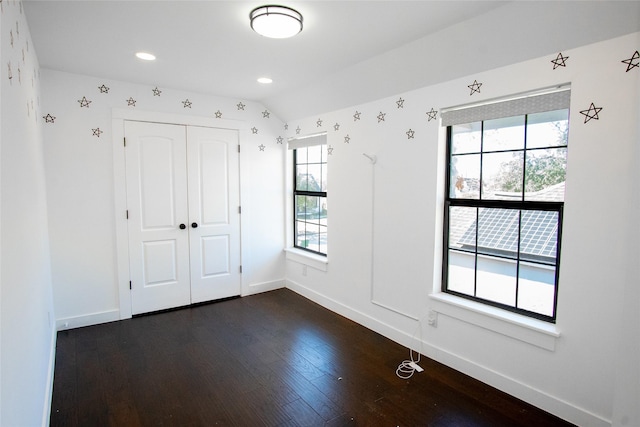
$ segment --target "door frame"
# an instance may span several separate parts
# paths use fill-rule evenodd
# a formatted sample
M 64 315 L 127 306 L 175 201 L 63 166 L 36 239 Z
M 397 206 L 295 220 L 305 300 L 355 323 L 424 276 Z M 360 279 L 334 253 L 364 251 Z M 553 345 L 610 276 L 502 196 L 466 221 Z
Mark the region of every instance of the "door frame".
M 112 129 L 114 196 L 114 216 L 115 224 L 117 285 L 119 297 L 119 307 L 120 319 L 127 319 L 132 317 L 131 297 L 129 285 L 130 276 L 129 261 L 127 211 L 125 155 L 124 138 L 124 121 L 134 121 L 191 126 L 198 126 L 234 130 L 238 131 L 239 142 L 242 146 L 248 134 L 249 129 L 246 123 L 238 120 L 220 119 L 207 117 L 126 109 L 114 108 L 112 112 Z M 242 193 L 242 179 L 241 156 L 238 156 L 239 168 L 239 192 L 241 206 L 243 204 Z M 240 263 L 243 258 L 242 230 L 244 227 L 242 215 L 240 221 Z M 245 284 L 241 276 L 241 292 L 245 295 Z

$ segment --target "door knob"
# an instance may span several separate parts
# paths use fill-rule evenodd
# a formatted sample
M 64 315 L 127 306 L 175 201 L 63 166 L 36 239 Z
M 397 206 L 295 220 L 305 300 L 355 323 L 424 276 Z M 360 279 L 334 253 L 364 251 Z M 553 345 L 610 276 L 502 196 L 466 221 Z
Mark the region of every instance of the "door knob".
M 186 225 L 184 224 L 180 224 L 179 227 L 180 229 L 184 230 L 186 227 Z
M 191 225 L 192 228 L 197 228 L 198 226 L 199 225 L 195 222 L 194 221 Z

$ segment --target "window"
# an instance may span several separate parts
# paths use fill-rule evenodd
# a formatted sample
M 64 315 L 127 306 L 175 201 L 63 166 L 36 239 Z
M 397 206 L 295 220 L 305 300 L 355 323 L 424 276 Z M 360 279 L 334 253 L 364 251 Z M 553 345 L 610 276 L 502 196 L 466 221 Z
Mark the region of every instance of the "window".
M 569 89 L 442 113 L 443 124 L 447 126 L 447 162 L 444 222 L 443 280 L 442 291 L 550 322 L 555 322 L 556 314 L 564 192 L 568 143 Z
M 294 247 L 318 254 L 326 256 L 327 252 L 327 160 L 328 155 L 325 135 L 303 138 L 290 142 L 289 148 L 293 148 L 294 182 L 293 190 L 294 228 Z

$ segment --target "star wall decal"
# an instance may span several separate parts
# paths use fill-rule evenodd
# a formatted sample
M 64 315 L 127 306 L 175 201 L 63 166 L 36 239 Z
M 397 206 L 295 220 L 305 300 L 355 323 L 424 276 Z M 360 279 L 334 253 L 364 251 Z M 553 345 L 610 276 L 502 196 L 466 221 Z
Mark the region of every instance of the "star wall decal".
M 127 106 L 131 106 L 135 107 L 136 105 L 136 100 L 131 97 L 130 98 L 126 100 L 127 104 Z
M 588 122 L 592 119 L 599 120 L 598 113 L 604 108 L 600 107 L 596 107 L 593 102 L 590 105 L 589 109 L 580 111 L 580 114 L 583 114 L 585 117 L 584 123 L 586 124 Z
M 482 85 L 482 83 L 478 83 L 477 80 L 474 80 L 473 84 L 467 86 L 471 90 L 470 95 L 470 96 L 474 94 L 475 93 L 480 93 L 480 88 Z
M 265 146 L 262 144 L 258 146 L 258 147 L 260 151 L 264 151 L 265 150 Z
M 156 86 L 153 90 L 152 88 L 153 96 L 161 96 L 162 91 Z
M 428 121 L 435 120 L 436 120 L 437 114 L 438 112 L 432 108 L 431 109 L 431 110 L 426 113 L 428 118 Z
M 631 69 L 640 67 L 640 60 L 639 62 L 640 57 L 640 53 L 637 49 L 632 56 L 631 58 L 621 61 L 623 63 L 627 64 L 627 67 L 626 72 L 629 72 Z M 638 61 L 638 62 L 633 63 L 635 62 L 633 61 Z
M 11 47 L 14 47 L 14 41 L 13 30 L 10 30 L 10 43 Z
M 357 109 L 353 116 L 354 120 L 354 121 L 361 120 L 361 112 L 358 112 Z
M 108 93 L 110 89 L 110 88 L 103 84 L 100 86 L 98 86 L 99 92 L 102 93 Z
M 266 110 L 262 112 L 263 118 L 270 118 L 270 112 L 267 110 Z
M 559 67 L 566 67 L 566 60 L 570 57 L 568 56 L 563 56 L 562 53 L 558 53 L 557 57 L 550 61 L 554 64 L 553 67 L 554 70 Z
M 188 98 L 184 101 L 182 101 L 183 105 L 183 108 L 192 108 L 192 103 Z
M 12 77 L 13 79 L 11 64 L 9 61 L 8 66 L 8 78 L 10 82 L 11 84 L 12 82 Z
M 414 139 L 415 131 L 414 131 L 411 129 L 410 129 L 406 132 L 408 139 Z
M 245 110 L 245 104 L 244 104 L 241 102 L 240 101 L 237 105 L 237 110 Z
M 93 101 L 87 100 L 88 99 L 84 96 L 81 98 L 83 99 L 76 101 L 80 103 L 80 107 L 82 108 L 83 107 L 89 108 L 90 105 L 89 104 Z
M 256 127 L 252 127 L 251 130 L 253 134 L 257 134 L 258 133 L 258 129 Z
M 289 126 L 288 123 L 285 123 L 284 126 L 284 130 L 288 130 Z
M 47 115 L 42 117 L 45 119 L 45 123 L 55 123 L 55 121 L 56 117 L 51 115 L 52 114 L 47 114 Z
M 103 131 L 99 129 L 101 128 L 94 128 L 96 129 L 92 129 L 93 135 L 93 136 L 100 137 L 100 133 L 101 135 L 103 132 Z
M 21 68 L 19 67 L 17 68 L 18 76 L 18 81 L 21 85 Z
M 396 101 L 397 106 L 398 110 L 399 108 L 403 108 L 404 107 L 403 103 L 404 105 L 404 99 L 400 97 L 398 101 Z
M 328 146 L 327 150 L 327 154 L 330 155 L 334 154 L 333 153 L 333 148 L 332 146 Z
M 380 112 L 378 116 L 377 115 L 378 123 L 379 123 L 383 121 L 385 121 L 385 117 L 386 113 Z
M 344 138 L 344 143 L 346 143 L 346 144 L 350 143 L 350 139 L 351 139 L 349 135 L 346 135 Z
M 338 131 L 340 127 L 340 126 L 337 122 L 335 125 L 334 123 L 333 129 L 334 127 L 334 131 Z
M 214 113 L 215 117 L 215 118 L 220 119 L 222 116 L 222 112 L 219 110 Z
M 301 130 L 302 129 L 298 126 L 296 129 L 296 134 L 300 134 Z
M 283 142 L 284 138 L 282 136 L 278 136 L 276 139 L 277 144 L 283 144 Z
M 316 123 L 317 127 L 322 127 L 322 125 L 323 121 L 319 118 Z

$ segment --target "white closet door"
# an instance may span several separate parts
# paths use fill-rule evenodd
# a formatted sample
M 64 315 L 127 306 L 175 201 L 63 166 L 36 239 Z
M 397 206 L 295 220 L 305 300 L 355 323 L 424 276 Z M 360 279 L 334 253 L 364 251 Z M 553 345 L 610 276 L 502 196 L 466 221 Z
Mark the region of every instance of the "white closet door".
M 125 121 L 126 147 L 125 151 L 127 190 L 128 219 L 132 313 L 137 314 L 190 304 L 189 227 L 187 188 L 186 130 L 183 126 Z
M 191 275 L 191 298 L 193 303 L 240 295 L 241 291 L 240 256 L 239 176 L 238 139 L 238 132 L 233 130 L 198 127 L 187 127 L 187 135 L 189 220 Z

